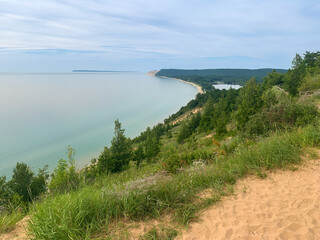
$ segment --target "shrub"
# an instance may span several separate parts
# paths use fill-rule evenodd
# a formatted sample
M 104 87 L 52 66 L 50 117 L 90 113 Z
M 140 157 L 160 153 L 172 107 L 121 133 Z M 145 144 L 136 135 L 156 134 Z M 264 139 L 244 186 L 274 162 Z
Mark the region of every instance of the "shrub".
M 317 107 L 309 105 L 304 105 L 290 101 L 285 101 L 279 103 L 275 105 L 271 105 L 269 108 L 265 108 L 260 112 L 252 116 L 246 125 L 246 132 L 250 135 L 263 135 L 271 131 L 290 128 L 298 126 L 302 126 L 314 122 L 318 115 Z
M 180 167 L 187 165 L 185 164 L 187 163 L 183 161 L 178 154 L 173 154 L 167 158 L 164 162 L 164 169 L 170 172 L 171 173 L 176 173 Z
M 67 192 L 75 189 L 79 186 L 80 180 L 79 173 L 76 171 L 75 166 L 74 154 L 74 150 L 69 146 L 67 150 L 68 160 L 60 159 L 57 166 L 51 176 L 52 178 L 50 183 L 49 184 L 49 189 L 53 192 Z
M 309 73 L 304 79 L 304 80 L 300 88 L 299 89 L 300 92 L 313 92 L 315 90 L 320 89 L 320 74 L 312 76 Z
M 170 155 L 165 159 L 164 164 L 164 169 L 170 172 L 171 173 L 177 173 L 177 172 L 180 168 L 188 166 L 194 163 L 195 162 L 207 162 L 214 158 L 217 155 L 221 153 L 220 146 L 214 150 L 202 150 L 200 149 L 192 151 L 187 151 L 180 154 L 174 153 Z

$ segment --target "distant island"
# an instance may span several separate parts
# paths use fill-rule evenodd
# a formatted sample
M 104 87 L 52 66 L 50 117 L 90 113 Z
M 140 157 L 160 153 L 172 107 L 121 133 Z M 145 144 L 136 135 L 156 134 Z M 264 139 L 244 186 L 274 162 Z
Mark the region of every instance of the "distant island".
M 110 73 L 114 72 L 116 73 L 117 72 L 135 72 L 133 71 L 116 71 L 100 70 L 74 70 L 71 72 L 86 73 L 104 73 L 104 72 L 108 73 L 112 72 Z

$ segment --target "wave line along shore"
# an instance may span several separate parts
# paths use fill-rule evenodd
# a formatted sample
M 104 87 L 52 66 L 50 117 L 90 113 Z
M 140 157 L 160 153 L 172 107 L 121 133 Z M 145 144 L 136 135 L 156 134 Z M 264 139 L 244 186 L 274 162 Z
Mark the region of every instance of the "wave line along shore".
M 151 76 L 158 77 L 172 79 L 177 80 L 185 83 L 190 84 L 197 88 L 198 92 L 198 93 L 203 94 L 204 92 L 204 91 L 201 86 L 195 83 L 188 81 L 187 81 L 180 79 L 171 77 L 161 76 L 156 76 L 156 74 L 160 71 L 156 70 L 153 70 L 149 72 L 146 74 Z

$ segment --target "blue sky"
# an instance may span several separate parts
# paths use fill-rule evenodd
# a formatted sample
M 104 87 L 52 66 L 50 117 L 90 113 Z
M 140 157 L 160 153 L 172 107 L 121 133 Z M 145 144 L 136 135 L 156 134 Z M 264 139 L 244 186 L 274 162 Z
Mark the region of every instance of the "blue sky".
M 0 0 L 0 72 L 68 72 L 74 69 L 127 70 L 145 71 L 164 68 L 258 68 L 262 67 L 289 68 L 296 53 L 303 54 L 306 50 L 313 51 L 320 50 L 320 0 L 220 0 L 107 0 L 103 1 L 95 0 Z

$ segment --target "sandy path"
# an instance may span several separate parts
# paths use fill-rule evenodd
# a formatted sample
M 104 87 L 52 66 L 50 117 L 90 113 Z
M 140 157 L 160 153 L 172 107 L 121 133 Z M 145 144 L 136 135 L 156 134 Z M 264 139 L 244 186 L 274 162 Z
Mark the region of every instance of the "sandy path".
M 191 224 L 189 229 L 179 238 L 184 240 L 203 239 L 207 240 L 220 239 L 283 239 L 320 240 L 320 234 L 320 160 L 317 160 L 300 167 L 298 171 L 279 171 L 268 175 L 267 179 L 262 180 L 252 177 L 241 181 L 236 187 L 236 196 L 223 200 L 219 205 L 211 207 L 202 213 L 199 222 Z
M 26 217 L 21 220 L 21 221 L 17 223 L 15 227 L 11 232 L 1 235 L 0 236 L 0 240 L 23 240 L 27 239 L 27 233 L 26 226 L 29 219 L 29 217 Z

